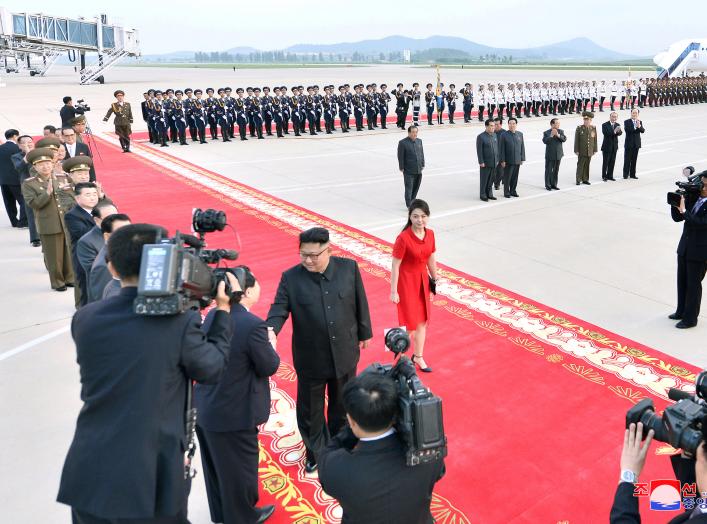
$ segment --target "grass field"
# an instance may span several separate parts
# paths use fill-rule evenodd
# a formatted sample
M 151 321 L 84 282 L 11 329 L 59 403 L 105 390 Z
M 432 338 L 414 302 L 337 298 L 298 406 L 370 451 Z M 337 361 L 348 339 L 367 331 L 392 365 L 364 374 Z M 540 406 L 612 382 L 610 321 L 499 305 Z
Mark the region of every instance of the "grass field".
M 127 62 L 122 65 L 133 67 L 153 67 L 176 68 L 193 68 L 216 69 L 252 69 L 288 69 L 311 68 L 328 68 L 351 67 L 367 67 L 369 64 L 306 64 L 296 63 L 270 64 L 264 63 L 260 64 L 252 63 L 237 64 L 219 63 L 173 63 L 151 62 Z
M 500 69 L 505 70 L 509 69 L 528 70 L 593 70 L 618 71 L 630 69 L 632 71 L 655 71 L 656 67 L 646 66 L 626 65 L 622 64 L 618 65 L 594 64 L 511 64 L 496 65 L 490 64 L 456 65 L 451 64 L 447 65 L 439 65 L 440 69 Z M 423 68 L 433 68 L 437 65 L 430 64 L 428 65 L 417 65 L 414 67 Z

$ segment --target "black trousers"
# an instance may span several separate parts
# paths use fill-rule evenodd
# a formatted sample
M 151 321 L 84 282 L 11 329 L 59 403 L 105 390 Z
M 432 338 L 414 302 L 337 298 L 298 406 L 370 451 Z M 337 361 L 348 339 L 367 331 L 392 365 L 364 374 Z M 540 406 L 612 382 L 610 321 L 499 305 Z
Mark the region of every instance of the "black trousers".
M 346 420 L 342 397 L 343 386 L 355 376 L 356 372 L 355 368 L 342 376 L 325 379 L 314 379 L 306 377 L 298 376 L 296 410 L 298 428 L 306 448 L 307 459 L 315 462 L 317 453 L 327 444 L 330 435 L 335 435 L 344 427 Z M 326 417 L 324 412 L 325 402 L 325 392 L 328 397 L 328 405 Z
M 617 150 L 602 150 L 602 179 L 604 180 L 614 178 L 613 175 L 615 164 Z
M 496 169 L 496 165 L 491 167 L 480 167 L 480 198 L 484 199 L 490 196 L 493 196 L 493 186 L 495 175 Z
M 636 165 L 639 148 L 625 148 L 624 151 L 623 178 L 634 177 L 636 176 Z
M 191 524 L 185 514 L 171 517 L 157 517 L 142 519 L 117 519 L 97 517 L 88 513 L 72 508 L 72 524 Z
M 28 222 L 25 209 L 25 202 L 22 194 L 20 185 L 7 185 L 3 184 L 0 187 L 5 208 L 9 219 L 13 227 L 22 226 L 27 226 Z
M 404 195 L 406 206 L 408 209 L 413 200 L 416 199 L 421 184 L 422 174 L 420 173 L 418 174 L 404 173 L 404 183 L 405 191 Z
M 504 178 L 504 169 L 500 162 L 496 166 L 494 178 L 493 182 L 496 189 L 499 189 L 502 182 Z
M 511 195 L 517 193 L 517 187 L 519 172 L 520 164 L 507 164 L 503 170 L 503 175 L 504 195 Z
M 702 294 L 702 287 L 701 283 L 704 278 L 707 271 L 707 261 L 689 260 L 684 256 L 678 255 L 677 287 L 678 301 L 676 312 L 680 315 L 685 323 L 690 324 L 696 324 L 700 310 Z
M 558 177 L 561 160 L 551 160 L 545 159 L 545 187 L 550 188 L 557 187 L 558 181 Z
M 259 515 L 255 508 L 258 501 L 258 462 L 259 456 L 257 428 L 242 431 L 220 432 L 208 431 L 197 424 L 196 430 L 199 441 L 207 495 L 212 521 L 225 524 L 249 524 L 257 522 Z

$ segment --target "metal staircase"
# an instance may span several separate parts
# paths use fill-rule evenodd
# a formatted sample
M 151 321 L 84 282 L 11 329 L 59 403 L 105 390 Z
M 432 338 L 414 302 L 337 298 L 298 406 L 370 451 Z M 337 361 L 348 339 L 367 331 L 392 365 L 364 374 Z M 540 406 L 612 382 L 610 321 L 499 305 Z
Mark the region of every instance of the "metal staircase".
M 129 55 L 129 52 L 123 48 L 118 49 L 113 49 L 104 54 L 100 55 L 97 62 L 81 70 L 80 75 L 80 84 L 84 85 L 97 80 L 101 83 L 103 83 L 100 79 L 103 73 L 117 63 L 121 59 Z
M 689 42 L 679 54 L 675 53 L 666 53 L 659 55 L 661 59 L 657 65 L 661 68 L 658 74 L 658 78 L 674 77 L 683 75 L 687 73 L 691 61 L 696 57 L 697 53 L 700 49 L 700 42 Z M 674 59 L 671 58 L 677 54 Z

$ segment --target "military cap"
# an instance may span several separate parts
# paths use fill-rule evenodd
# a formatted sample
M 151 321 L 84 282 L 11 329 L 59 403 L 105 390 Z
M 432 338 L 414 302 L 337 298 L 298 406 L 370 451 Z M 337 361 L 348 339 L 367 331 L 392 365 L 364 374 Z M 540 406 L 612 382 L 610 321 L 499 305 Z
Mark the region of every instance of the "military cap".
M 118 98 L 116 97 L 119 95 L 123 95 L 125 94 L 123 90 L 116 90 L 114 93 L 114 97 Z
M 582 113 L 582 117 L 585 118 L 594 118 L 594 113 L 589 111 L 583 111 Z
M 245 90 L 241 87 L 238 87 L 236 90 L 237 93 L 243 93 L 244 91 Z
M 214 89 L 210 87 L 206 89 L 206 92 L 209 93 L 209 92 L 213 93 L 214 91 Z
M 189 92 L 193 93 L 193 90 L 190 88 L 185 88 L 184 91 L 184 93 L 191 93 Z
M 83 115 L 77 115 L 69 120 L 69 124 L 73 126 L 74 125 L 81 124 L 86 122 L 86 117 Z
M 379 86 L 382 88 L 387 88 L 387 84 L 383 83 Z
M 47 147 L 40 147 L 34 149 L 27 153 L 27 159 L 29 163 L 33 165 L 40 162 L 45 161 L 54 161 L 54 149 Z
M 86 155 L 79 155 L 67 159 L 62 162 L 62 168 L 64 172 L 68 173 L 72 173 L 76 171 L 85 170 L 89 170 L 93 165 L 92 158 Z
M 182 94 L 182 95 L 184 94 L 182 90 L 176 90 L 175 93 L 175 95 L 179 95 Z
M 39 140 L 35 143 L 36 148 L 49 148 L 54 150 L 58 150 L 62 145 L 60 140 L 56 137 L 47 137 Z
M 217 90 L 217 94 L 225 93 L 225 89 L 224 88 L 220 88 Z
M 195 91 L 194 89 L 194 94 L 201 94 L 204 92 L 200 89 L 198 87 Z

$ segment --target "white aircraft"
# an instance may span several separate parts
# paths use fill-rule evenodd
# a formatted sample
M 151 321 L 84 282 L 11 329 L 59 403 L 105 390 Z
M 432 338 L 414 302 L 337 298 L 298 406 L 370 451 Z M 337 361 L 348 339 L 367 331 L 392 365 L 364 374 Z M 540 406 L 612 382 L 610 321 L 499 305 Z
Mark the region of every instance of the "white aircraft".
M 673 44 L 666 50 L 656 55 L 653 60 L 656 65 L 660 68 L 658 78 L 688 76 L 692 73 L 707 72 L 707 38 L 698 38 L 696 39 L 687 39 L 679 41 Z

